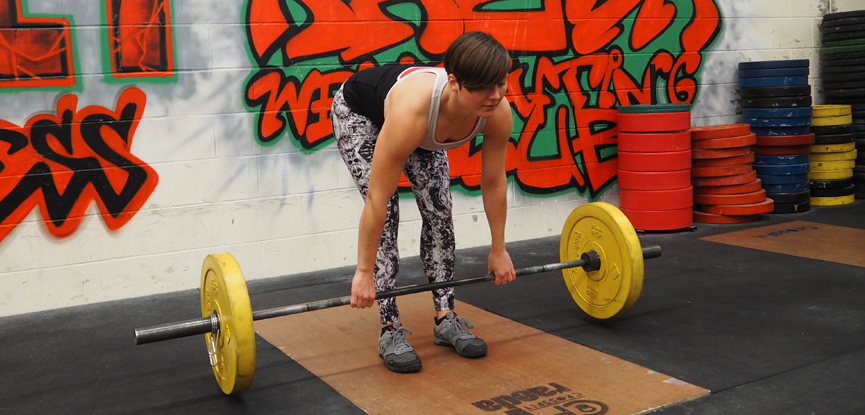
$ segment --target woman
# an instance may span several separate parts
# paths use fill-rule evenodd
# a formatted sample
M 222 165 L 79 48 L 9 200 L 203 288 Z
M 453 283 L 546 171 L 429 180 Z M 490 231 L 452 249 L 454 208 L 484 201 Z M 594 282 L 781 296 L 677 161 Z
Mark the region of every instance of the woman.
M 482 174 L 481 185 L 483 201 L 492 236 L 488 270 L 496 275 L 495 283 L 499 285 L 515 280 L 514 266 L 505 248 L 504 236 L 507 187 L 505 160 L 512 124 L 511 109 L 504 96 L 507 90 L 506 78 L 512 62 L 505 48 L 491 36 L 482 32 L 470 32 L 461 36 L 450 45 L 443 58 L 444 69 L 406 65 L 377 67 L 360 71 L 347 80 L 333 99 L 332 122 L 338 147 L 365 201 L 359 224 L 358 263 L 352 283 L 352 308 L 372 307 L 376 292 L 395 289 L 399 263 L 397 232 L 399 220 L 397 186 L 403 171 L 411 184 L 423 221 L 421 240 L 421 262 L 430 282 L 451 281 L 453 277 L 455 248 L 449 170 L 446 149 L 469 143 L 478 133 L 483 133 Z M 436 311 L 434 343 L 454 347 L 460 356 L 481 357 L 487 353 L 487 345 L 469 331 L 472 325 L 454 313 L 454 291 L 453 287 L 432 291 Z M 380 318 L 383 326 L 379 340 L 379 353 L 388 369 L 397 372 L 415 372 L 421 369 L 421 361 L 406 339 L 407 329 L 401 325 L 395 298 L 379 300 Z

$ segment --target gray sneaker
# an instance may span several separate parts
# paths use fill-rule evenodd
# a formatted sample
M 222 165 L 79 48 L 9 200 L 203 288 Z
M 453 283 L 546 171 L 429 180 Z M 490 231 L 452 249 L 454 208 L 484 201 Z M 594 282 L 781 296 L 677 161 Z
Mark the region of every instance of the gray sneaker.
M 406 337 L 406 333 L 411 334 L 411 331 L 407 329 L 397 322 L 389 329 L 384 331 L 379 338 L 379 355 L 383 358 L 385 367 L 393 372 L 404 373 L 408 373 L 420 371 L 422 366 L 421 360 L 415 351 L 409 344 Z
M 487 346 L 485 342 L 474 335 L 469 329 L 475 328 L 470 322 L 450 311 L 440 323 L 434 326 L 434 343 L 438 345 L 454 347 L 457 353 L 462 357 L 475 358 L 481 357 L 487 355 Z

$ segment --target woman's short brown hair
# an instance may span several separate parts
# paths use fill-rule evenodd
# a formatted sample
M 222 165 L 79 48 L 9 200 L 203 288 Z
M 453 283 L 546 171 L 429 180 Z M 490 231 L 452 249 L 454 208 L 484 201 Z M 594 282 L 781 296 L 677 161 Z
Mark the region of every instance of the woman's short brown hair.
M 448 74 L 453 74 L 460 86 L 472 90 L 484 89 L 500 83 L 507 75 L 511 66 L 511 58 L 504 46 L 487 33 L 475 31 L 463 34 L 450 44 L 443 57 L 444 67 Z

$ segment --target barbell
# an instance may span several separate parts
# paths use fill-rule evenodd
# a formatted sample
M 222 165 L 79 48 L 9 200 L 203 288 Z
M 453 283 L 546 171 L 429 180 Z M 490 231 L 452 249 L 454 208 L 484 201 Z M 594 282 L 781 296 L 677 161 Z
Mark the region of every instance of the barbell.
M 661 256 L 661 247 L 655 246 L 641 247 L 635 230 L 624 214 L 613 205 L 603 202 L 582 204 L 571 212 L 564 226 L 560 241 L 560 258 L 562 262 L 524 268 L 515 270 L 517 276 L 525 276 L 539 273 L 562 270 L 566 284 L 575 302 L 588 314 L 599 319 L 606 319 L 625 313 L 633 307 L 641 293 L 644 270 L 643 260 Z M 207 255 L 202 268 L 201 287 L 202 317 L 188 320 L 135 329 L 135 343 L 139 345 L 204 334 L 211 365 L 218 384 L 224 394 L 236 394 L 251 387 L 255 370 L 255 337 L 253 321 L 278 317 L 351 304 L 349 296 L 252 312 L 247 288 L 239 264 L 230 252 Z M 414 285 L 377 293 L 375 299 L 380 299 L 495 280 L 492 273 L 481 276 L 443 282 Z

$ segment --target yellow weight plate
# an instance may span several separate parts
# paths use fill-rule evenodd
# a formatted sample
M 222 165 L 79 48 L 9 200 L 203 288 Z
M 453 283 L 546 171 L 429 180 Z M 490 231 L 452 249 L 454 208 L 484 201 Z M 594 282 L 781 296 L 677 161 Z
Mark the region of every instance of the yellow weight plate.
M 812 145 L 812 153 L 844 153 L 852 151 L 856 149 L 854 141 L 849 143 L 836 144 L 826 145 L 828 144 L 820 145 Z
M 623 314 L 633 307 L 641 292 L 644 272 L 644 263 L 641 246 L 635 230 L 624 214 L 613 205 L 603 202 L 595 202 L 581 205 L 571 212 L 563 228 L 560 245 L 560 257 L 562 262 L 577 260 L 587 251 L 596 251 L 600 258 L 601 264 L 600 270 L 588 272 L 581 268 L 563 269 L 565 282 L 575 301 L 586 313 L 596 318 L 604 319 Z
M 219 333 L 205 335 L 214 375 L 223 393 L 232 394 L 248 389 L 252 385 L 255 369 L 255 337 L 251 306 L 246 285 L 239 265 L 231 253 L 220 253 L 206 256 L 202 269 L 201 294 L 202 317 L 208 317 L 216 313 L 219 319 Z
M 837 206 L 850 204 L 854 203 L 855 199 L 855 194 L 852 195 L 836 197 L 810 197 L 810 204 L 813 206 Z
M 830 126 L 852 124 L 853 120 L 852 115 L 843 115 L 845 116 L 828 117 L 816 118 L 812 118 L 811 126 Z
M 844 169 L 842 170 L 814 171 L 808 172 L 808 180 L 836 180 L 845 179 L 853 177 L 853 169 Z
M 820 161 L 841 161 L 854 160 L 858 157 L 856 149 L 847 152 L 837 153 L 817 153 L 811 154 L 811 162 Z
M 855 167 L 855 160 L 847 160 L 843 161 L 811 161 L 811 171 L 825 171 L 836 170 L 851 169 Z
M 816 118 L 835 117 L 852 115 L 852 106 L 848 105 L 813 105 L 813 113 L 812 117 Z

